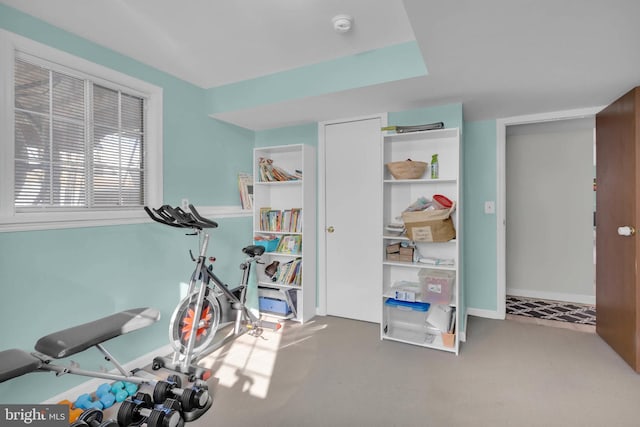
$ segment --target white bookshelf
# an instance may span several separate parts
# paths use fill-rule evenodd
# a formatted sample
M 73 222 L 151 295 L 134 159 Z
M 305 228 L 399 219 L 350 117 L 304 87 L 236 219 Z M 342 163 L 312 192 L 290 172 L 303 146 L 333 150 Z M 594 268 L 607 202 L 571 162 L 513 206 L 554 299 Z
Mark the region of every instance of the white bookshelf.
M 293 308 L 292 313 L 284 316 L 269 312 L 263 313 L 272 316 L 287 318 L 303 323 L 315 316 L 316 310 L 316 195 L 316 171 L 315 148 L 304 144 L 296 144 L 254 148 L 253 171 L 254 180 L 253 221 L 254 236 L 274 235 L 280 239 L 290 236 L 297 236 L 301 242 L 301 249 L 295 253 L 285 253 L 274 251 L 267 251 L 262 257 L 264 264 L 259 264 L 257 270 L 258 285 L 260 295 L 285 301 Z M 273 211 L 282 212 L 293 209 L 300 209 L 301 214 L 298 219 L 300 225 L 297 230 L 270 229 L 261 222 L 261 208 L 269 208 Z M 300 261 L 300 285 L 274 281 L 265 274 L 265 267 L 277 260 L 281 264 Z M 272 159 L 272 165 L 291 173 L 297 170 L 302 171 L 302 178 L 288 181 L 266 181 L 260 176 L 260 158 Z
M 382 184 L 383 200 L 383 226 L 403 221 L 399 218 L 404 209 L 421 197 L 431 199 L 434 194 L 442 194 L 457 203 L 452 218 L 456 232 L 456 238 L 446 242 L 412 242 L 405 234 L 399 235 L 383 228 L 381 239 L 383 279 L 381 297 L 382 309 L 381 338 L 450 352 L 458 354 L 460 340 L 456 328 L 452 346 L 444 346 L 441 330 L 435 328 L 426 321 L 427 315 L 439 305 L 445 310 L 455 310 L 455 323 L 459 326 L 462 315 L 459 310 L 460 294 L 460 275 L 462 228 L 460 212 L 462 208 L 461 194 L 460 137 L 458 129 L 443 129 L 422 132 L 402 133 L 384 133 L 383 138 L 383 164 L 384 172 Z M 410 301 L 409 307 L 396 307 L 388 303 L 397 303 L 396 291 L 400 282 L 416 284 L 416 289 L 420 289 L 418 274 L 423 268 L 454 275 L 450 299 L 445 304 L 435 304 L 420 293 L 416 293 L 415 301 Z M 386 163 L 410 159 L 430 163 L 433 154 L 438 154 L 439 168 L 439 178 L 431 179 L 428 167 L 423 176 L 417 179 L 394 179 L 386 167 Z M 430 265 L 415 261 L 387 261 L 386 246 L 393 243 L 414 244 L 422 256 L 454 260 L 454 265 Z M 425 307 L 419 303 L 430 303 L 428 311 L 419 311 Z

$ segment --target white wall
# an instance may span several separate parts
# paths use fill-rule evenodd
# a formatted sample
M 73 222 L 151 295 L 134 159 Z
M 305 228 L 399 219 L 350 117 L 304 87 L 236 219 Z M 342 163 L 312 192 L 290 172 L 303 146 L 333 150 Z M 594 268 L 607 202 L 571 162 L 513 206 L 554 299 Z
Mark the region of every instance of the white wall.
M 507 294 L 588 303 L 595 303 L 593 243 L 593 210 L 594 206 L 593 181 L 595 174 L 593 155 L 593 118 L 512 126 L 507 128 L 506 156 L 507 218 Z

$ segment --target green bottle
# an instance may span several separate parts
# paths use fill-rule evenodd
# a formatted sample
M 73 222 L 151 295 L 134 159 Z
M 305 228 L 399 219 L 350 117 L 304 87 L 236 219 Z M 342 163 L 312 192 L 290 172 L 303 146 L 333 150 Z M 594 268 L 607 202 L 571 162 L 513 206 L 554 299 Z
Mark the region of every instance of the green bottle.
M 432 154 L 431 165 L 431 179 L 435 179 L 439 178 L 438 156 L 438 155 L 439 154 L 434 154 L 433 156 Z

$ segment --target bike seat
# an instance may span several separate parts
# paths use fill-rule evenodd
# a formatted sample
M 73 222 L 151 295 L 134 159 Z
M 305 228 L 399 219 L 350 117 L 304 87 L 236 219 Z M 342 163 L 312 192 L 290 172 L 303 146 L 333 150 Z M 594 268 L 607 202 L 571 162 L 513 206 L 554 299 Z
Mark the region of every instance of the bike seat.
M 244 253 L 253 257 L 262 255 L 265 251 L 265 247 L 264 246 L 256 245 L 251 245 L 243 248 L 242 250 Z

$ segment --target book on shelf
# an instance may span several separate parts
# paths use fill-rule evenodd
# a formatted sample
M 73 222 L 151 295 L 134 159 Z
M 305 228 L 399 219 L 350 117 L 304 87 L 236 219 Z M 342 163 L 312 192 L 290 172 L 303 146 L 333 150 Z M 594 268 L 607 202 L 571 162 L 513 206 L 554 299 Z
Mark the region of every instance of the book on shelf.
M 291 213 L 292 213 L 291 209 L 288 209 L 283 211 L 282 218 L 283 224 L 282 228 L 285 230 L 289 229 L 291 222 Z
M 247 210 L 253 209 L 253 176 L 249 174 L 240 172 L 238 175 L 238 184 L 239 190 L 242 209 Z
M 287 224 L 288 231 L 295 232 L 302 232 L 302 208 L 291 208 L 291 216 L 290 220 Z
M 282 237 L 276 249 L 276 252 L 284 253 L 289 254 L 300 254 L 302 245 L 302 237 L 299 235 L 287 235 Z
M 298 208 L 295 208 L 283 210 L 272 209 L 269 207 L 261 207 L 259 213 L 260 216 L 259 221 L 261 231 L 282 232 L 301 232 L 302 228 L 302 209 Z
M 291 181 L 300 180 L 302 179 L 302 170 L 297 169 L 292 173 L 287 171 L 280 167 L 275 165 L 272 159 L 261 157 L 258 163 L 260 175 L 260 181 L 263 182 Z
M 279 265 L 278 269 L 274 277 L 275 278 L 274 282 L 284 285 L 301 286 L 301 259 L 295 259 L 288 262 Z

